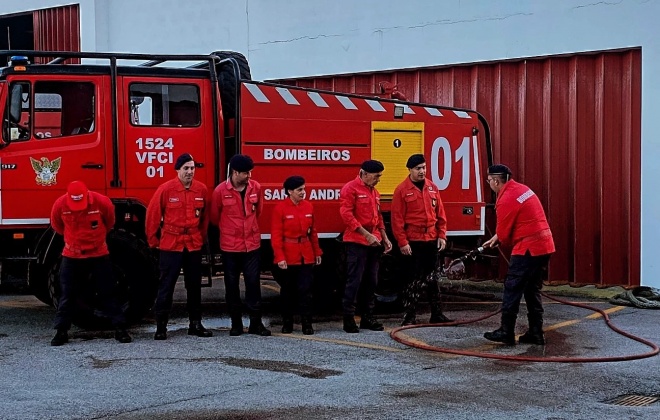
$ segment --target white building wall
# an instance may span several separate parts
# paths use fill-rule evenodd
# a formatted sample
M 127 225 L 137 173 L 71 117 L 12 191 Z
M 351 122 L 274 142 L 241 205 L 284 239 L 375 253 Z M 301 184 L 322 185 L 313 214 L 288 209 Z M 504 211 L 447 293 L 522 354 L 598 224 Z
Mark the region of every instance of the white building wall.
M 166 0 L 80 0 L 82 49 L 86 51 L 105 51 L 202 54 L 217 50 L 236 50 L 248 56 L 254 79 L 265 79 L 448 64 L 640 46 L 642 52 L 642 284 L 660 287 L 660 259 L 656 257 L 656 242 L 660 235 L 660 200 L 658 176 L 653 167 L 660 159 L 660 99 L 660 45 L 657 41 L 657 22 L 660 17 L 660 0 L 620 0 L 616 1 L 570 0 L 405 0 L 198 0 L 188 1 Z M 0 4 L 0 15 L 72 3 L 45 0 L 3 0 Z M 605 233 L 603 240 L 618 241 Z

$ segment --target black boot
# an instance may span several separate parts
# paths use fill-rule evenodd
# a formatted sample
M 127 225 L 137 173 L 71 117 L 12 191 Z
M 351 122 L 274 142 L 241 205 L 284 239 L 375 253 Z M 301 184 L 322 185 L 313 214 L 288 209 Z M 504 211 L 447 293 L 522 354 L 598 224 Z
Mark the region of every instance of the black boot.
M 486 332 L 483 337 L 489 340 L 496 342 L 500 342 L 509 345 L 515 345 L 515 335 L 501 327 L 491 332 Z
M 242 320 L 242 315 L 240 314 L 232 314 L 231 317 L 231 323 L 230 336 L 239 336 L 243 334 L 244 332 L 244 328 Z
M 359 329 L 355 321 L 355 319 L 353 315 L 344 315 L 343 318 L 343 330 L 348 333 L 359 333 Z
M 60 346 L 68 342 L 69 340 L 68 334 L 67 330 L 63 329 L 58 329 L 55 335 L 51 341 L 51 346 Z
M 312 324 L 312 320 L 311 316 L 302 316 L 301 318 L 302 330 L 303 334 L 306 335 L 312 335 L 314 334 L 314 330 Z
M 431 315 L 428 323 L 434 324 L 447 323 L 455 322 L 447 317 L 443 313 L 439 302 L 438 302 L 431 305 Z
M 414 325 L 417 323 L 416 318 L 416 314 L 413 312 L 406 312 L 405 311 L 403 320 L 401 325 L 403 326 Z
M 115 340 L 121 343 L 131 343 L 132 339 L 125 328 L 120 327 L 115 330 L 115 334 L 114 336 Z
M 167 338 L 167 322 L 168 322 L 166 318 L 162 318 L 158 319 L 157 317 L 157 327 L 156 332 L 154 336 L 154 340 L 166 340 Z
M 290 315 L 283 315 L 282 318 L 282 327 L 281 332 L 284 334 L 289 334 L 293 332 L 293 323 L 294 325 L 293 317 Z
M 380 323 L 377 320 L 372 314 L 368 313 L 362 316 L 360 323 L 360 329 L 368 329 L 374 331 L 384 331 L 384 326 Z
M 198 337 L 212 337 L 213 333 L 202 325 L 201 320 L 197 320 L 193 321 L 190 321 L 188 332 L 188 335 L 194 335 Z
M 248 328 L 248 333 L 251 334 L 263 336 L 270 336 L 272 332 L 264 326 L 262 322 L 261 316 L 250 316 L 250 324 Z
M 543 319 L 541 315 L 528 315 L 529 327 L 528 331 L 524 334 L 519 337 L 519 341 L 520 343 L 541 345 L 545 345 L 545 339 L 543 331 Z
M 515 345 L 515 329 L 516 315 L 507 314 L 503 314 L 500 328 L 494 331 L 485 333 L 483 337 L 491 341 L 499 342 L 503 343 L 507 345 Z

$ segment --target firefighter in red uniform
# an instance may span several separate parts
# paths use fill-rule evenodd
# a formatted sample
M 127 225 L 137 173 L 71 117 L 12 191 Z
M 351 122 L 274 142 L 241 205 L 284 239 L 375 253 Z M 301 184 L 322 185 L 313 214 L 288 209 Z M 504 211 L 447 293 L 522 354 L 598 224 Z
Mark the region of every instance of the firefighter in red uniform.
M 282 315 L 283 321 L 282 333 L 287 334 L 293 332 L 293 307 L 296 300 L 294 295 L 297 288 L 298 304 L 303 334 L 310 335 L 314 333 L 312 322 L 312 295 L 313 265 L 320 265 L 322 252 L 319 245 L 318 236 L 314 223 L 313 205 L 305 199 L 306 194 L 304 177 L 292 176 L 284 180 L 283 187 L 288 198 L 277 204 L 273 211 L 271 229 L 271 242 L 274 253 L 274 261 L 280 271 L 281 283 Z
M 177 172 L 177 177 L 159 186 L 149 204 L 147 210 L 145 225 L 147 239 L 150 247 L 159 249 L 159 261 L 160 275 L 158 292 L 154 310 L 157 324 L 154 340 L 167 340 L 167 325 L 172 304 L 174 290 L 182 268 L 184 273 L 184 281 L 187 293 L 187 306 L 189 321 L 188 335 L 194 335 L 198 337 L 211 337 L 212 333 L 201 324 L 201 286 L 202 248 L 207 236 L 209 199 L 207 187 L 201 182 L 194 180 L 195 164 L 193 157 L 185 152 L 177 158 L 174 168 Z
M 497 330 L 483 334 L 486 339 L 511 345 L 515 345 L 515 326 L 521 298 L 525 297 L 529 327 L 528 331 L 518 338 L 521 343 L 545 345 L 545 338 L 543 332 L 543 309 L 541 297 L 541 291 L 550 256 L 555 250 L 553 238 L 540 200 L 530 188 L 511 179 L 511 171 L 507 166 L 499 164 L 489 167 L 487 180 L 492 190 L 497 194 L 496 207 L 497 223 L 495 235 L 483 244 L 484 248 L 492 248 L 500 244 L 506 247 L 512 247 L 512 253 L 504 286 L 501 321 L 501 326 Z
M 219 227 L 220 235 L 220 247 L 223 254 L 224 276 L 227 303 L 231 319 L 230 336 L 238 336 L 243 333 L 242 308 L 239 285 L 240 274 L 243 273 L 245 285 L 245 299 L 250 319 L 248 333 L 263 336 L 270 336 L 271 332 L 262 324 L 260 277 L 260 251 L 261 237 L 257 219 L 262 212 L 263 204 L 261 185 L 250 178 L 254 163 L 250 156 L 238 154 L 230 158 L 228 179 L 217 186 L 212 194 L 211 222 Z
M 435 269 L 439 252 L 446 248 L 446 216 L 438 187 L 431 181 L 425 178 L 426 172 L 426 162 L 423 154 L 415 154 L 409 157 L 406 165 L 410 174 L 395 190 L 392 201 L 391 214 L 392 231 L 401 251 L 407 283 L 403 298 L 404 314 L 402 325 L 414 325 L 416 321 L 416 307 L 422 287 L 426 286 L 431 308 L 431 315 L 429 323 L 441 323 L 452 322 L 441 311 L 437 282 L 428 279 L 430 273 Z
M 373 314 L 375 302 L 375 291 L 378 280 L 379 259 L 383 251 L 387 253 L 393 248 L 386 234 L 382 215 L 380 211 L 380 193 L 374 188 L 380 180 L 384 167 L 382 163 L 376 160 L 368 160 L 362 163 L 358 177 L 344 185 L 340 192 L 340 214 L 345 226 L 343 240 L 346 246 L 347 260 L 347 282 L 342 302 L 343 320 L 343 329 L 348 333 L 358 333 L 359 329 L 355 322 L 354 317 L 359 296 L 363 299 L 359 304 L 362 313 L 360 328 L 376 331 L 383 331 L 383 325 L 376 320 Z
M 112 275 L 112 266 L 105 237 L 115 224 L 114 206 L 109 198 L 97 192 L 90 191 L 82 181 L 73 181 L 68 185 L 67 193 L 56 200 L 51 210 L 51 225 L 58 234 L 63 235 L 65 244 L 63 252 L 59 278 L 61 295 L 59 299 L 54 326 L 57 332 L 51 342 L 51 346 L 59 346 L 68 342 L 68 334 L 77 293 L 86 288 L 81 282 L 87 282 L 91 273 L 102 308 L 110 318 L 115 329 L 115 339 L 123 344 L 133 341 L 125 329 L 124 314 L 114 292 L 115 286 Z

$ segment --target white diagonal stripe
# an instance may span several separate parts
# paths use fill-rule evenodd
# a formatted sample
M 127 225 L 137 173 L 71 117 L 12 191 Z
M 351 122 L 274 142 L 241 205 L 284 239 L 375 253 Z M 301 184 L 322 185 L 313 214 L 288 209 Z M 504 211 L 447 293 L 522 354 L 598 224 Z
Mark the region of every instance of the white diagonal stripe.
M 277 87 L 276 89 L 280 96 L 285 100 L 287 104 L 292 105 L 301 105 L 288 89 L 284 88 Z
M 471 119 L 471 117 L 467 112 L 463 111 L 458 111 L 454 110 L 455 115 L 459 117 L 460 118 Z
M 424 109 L 432 116 L 443 116 L 441 112 L 438 109 L 429 107 L 425 107 Z
M 377 112 L 384 112 L 386 111 L 379 101 L 372 100 L 366 99 L 365 101 L 372 109 L 373 110 Z
M 344 107 L 345 109 L 356 110 L 358 109 L 356 105 L 349 98 L 345 96 L 339 96 L 337 95 L 335 96 Z
M 403 105 L 404 109 L 404 113 L 407 114 L 415 114 L 415 113 L 410 106 L 406 105 Z
M 308 95 L 317 107 L 329 107 L 329 106 L 321 96 L 319 93 L 315 92 L 308 92 Z
M 269 103 L 270 101 L 269 100 L 257 85 L 251 84 L 246 83 L 245 86 L 254 98 L 256 100 L 259 102 L 264 103 Z

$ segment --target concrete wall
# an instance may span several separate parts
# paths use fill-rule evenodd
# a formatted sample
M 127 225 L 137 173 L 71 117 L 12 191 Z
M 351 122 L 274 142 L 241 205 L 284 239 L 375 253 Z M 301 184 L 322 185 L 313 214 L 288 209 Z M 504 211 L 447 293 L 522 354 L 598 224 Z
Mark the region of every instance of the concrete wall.
M 80 0 L 82 44 L 83 50 L 174 53 L 203 53 L 223 49 L 243 52 L 249 58 L 254 79 L 264 79 L 458 63 L 638 46 L 642 47 L 643 86 L 642 102 L 642 284 L 660 287 L 660 264 L 656 254 L 656 238 L 660 237 L 660 198 L 657 175 L 652 167 L 660 158 L 660 119 L 660 45 L 657 41 L 657 21 L 660 16 L 660 0 L 583 1 L 573 0 L 406 0 L 333 0 L 206 0 L 188 1 L 162 0 Z M 46 0 L 4 0 L 0 5 L 0 14 L 65 4 Z M 618 241 L 604 234 L 603 240 Z

